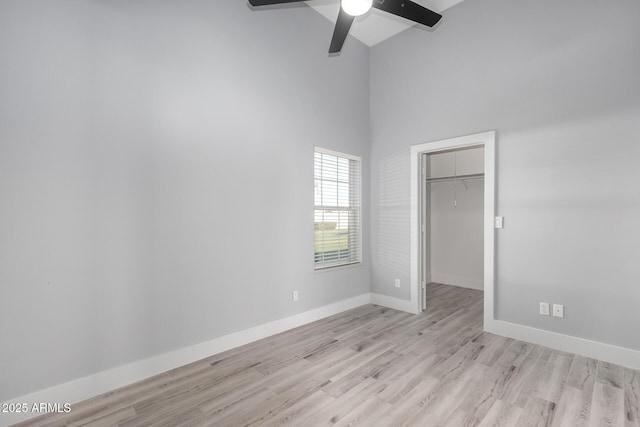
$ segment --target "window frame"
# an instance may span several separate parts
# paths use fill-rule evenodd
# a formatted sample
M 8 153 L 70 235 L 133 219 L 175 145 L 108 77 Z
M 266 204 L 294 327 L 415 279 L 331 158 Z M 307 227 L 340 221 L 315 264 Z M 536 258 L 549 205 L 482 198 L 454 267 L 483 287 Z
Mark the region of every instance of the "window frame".
M 314 146 L 314 226 L 314 271 L 320 271 L 338 267 L 353 266 L 362 262 L 362 178 L 362 160 L 360 156 L 350 154 Z M 355 177 L 357 181 L 353 186 L 349 184 L 349 198 L 351 207 L 352 200 L 356 201 L 356 208 L 349 207 L 346 211 L 354 212 L 357 226 L 355 236 L 349 235 L 349 248 L 352 249 L 352 238 L 357 252 L 354 258 L 351 256 L 333 261 L 316 261 L 315 242 L 316 244 L 315 225 L 315 212 L 324 208 L 315 204 L 315 195 L 316 165 L 315 161 L 316 153 L 318 153 L 348 160 L 357 164 L 357 177 Z M 351 174 L 355 172 L 349 167 L 350 181 L 352 180 Z

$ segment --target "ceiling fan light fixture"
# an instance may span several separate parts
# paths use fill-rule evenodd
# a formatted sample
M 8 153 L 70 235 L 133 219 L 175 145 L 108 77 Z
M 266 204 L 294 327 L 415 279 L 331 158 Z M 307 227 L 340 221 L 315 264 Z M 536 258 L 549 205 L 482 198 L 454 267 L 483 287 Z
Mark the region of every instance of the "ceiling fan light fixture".
M 379 10 L 428 27 L 434 27 L 443 16 L 410 0 L 375 0 L 375 4 L 372 0 L 340 0 L 340 6 L 329 49 L 329 54 L 339 53 L 349 33 L 351 27 L 357 16 L 364 15 L 373 7 Z M 247 0 L 253 6 L 263 6 L 279 4 L 301 2 L 307 0 Z
M 345 13 L 352 16 L 359 16 L 364 14 L 370 10 L 372 6 L 372 0 L 341 0 L 341 6 Z

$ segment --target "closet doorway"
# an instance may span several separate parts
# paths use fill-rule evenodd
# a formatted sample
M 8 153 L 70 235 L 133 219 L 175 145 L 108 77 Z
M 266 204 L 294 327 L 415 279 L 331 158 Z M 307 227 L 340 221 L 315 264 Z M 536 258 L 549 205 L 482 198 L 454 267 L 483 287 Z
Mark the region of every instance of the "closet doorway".
M 484 324 L 486 329 L 494 318 L 494 265 L 495 131 L 422 144 L 412 147 L 412 181 L 411 270 L 412 284 L 411 301 L 416 313 L 425 310 L 428 304 L 426 293 L 426 285 L 432 282 L 484 290 Z
M 423 185 L 422 201 L 423 205 L 421 221 L 423 225 L 422 282 L 426 284 L 435 283 L 480 290 L 484 290 L 483 255 L 484 175 L 484 147 L 480 145 L 455 149 L 432 152 L 422 154 Z M 422 310 L 426 309 L 426 293 L 422 291 Z

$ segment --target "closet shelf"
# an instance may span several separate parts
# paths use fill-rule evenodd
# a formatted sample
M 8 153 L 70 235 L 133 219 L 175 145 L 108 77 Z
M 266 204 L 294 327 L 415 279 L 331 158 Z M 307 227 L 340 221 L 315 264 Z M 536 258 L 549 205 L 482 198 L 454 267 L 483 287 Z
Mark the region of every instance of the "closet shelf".
M 474 174 L 470 174 L 450 176 L 427 178 L 425 179 L 426 183 L 440 182 L 461 180 L 476 179 L 484 178 L 484 173 L 476 173 Z

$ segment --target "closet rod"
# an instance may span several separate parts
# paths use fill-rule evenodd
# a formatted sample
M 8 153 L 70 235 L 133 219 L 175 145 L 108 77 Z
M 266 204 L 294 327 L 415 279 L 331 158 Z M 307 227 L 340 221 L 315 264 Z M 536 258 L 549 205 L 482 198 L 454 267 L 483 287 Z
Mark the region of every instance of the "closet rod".
M 450 176 L 431 178 L 426 178 L 426 182 L 428 183 L 435 182 L 452 181 L 456 180 L 475 179 L 484 178 L 484 173 L 477 173 L 473 174 L 468 174 L 464 175 Z

